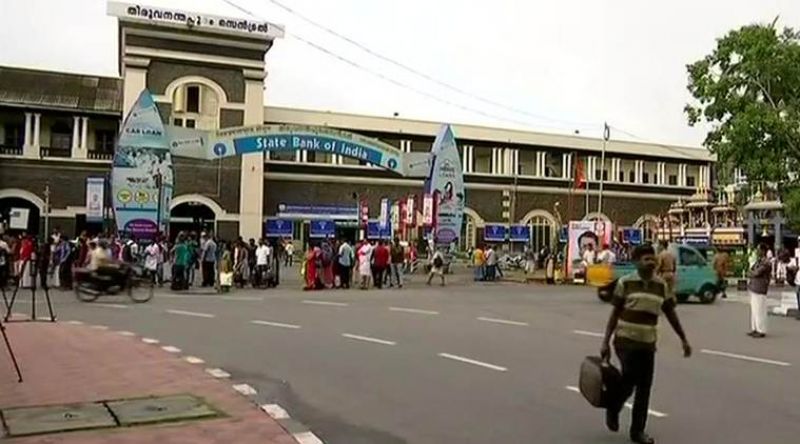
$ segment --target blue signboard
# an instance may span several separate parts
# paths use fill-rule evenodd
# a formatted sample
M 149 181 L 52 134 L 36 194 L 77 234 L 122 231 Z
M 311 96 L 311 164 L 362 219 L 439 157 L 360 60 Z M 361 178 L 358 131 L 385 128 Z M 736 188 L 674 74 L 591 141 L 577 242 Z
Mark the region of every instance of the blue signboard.
M 530 226 L 528 225 L 512 225 L 510 228 L 510 242 L 529 242 L 531 237 Z
M 299 205 L 282 203 L 278 205 L 278 215 L 285 218 L 299 218 L 312 216 L 343 217 L 347 217 L 353 219 L 357 219 L 358 213 L 358 205 Z
M 642 242 L 642 232 L 640 229 L 632 228 L 624 228 L 622 234 L 623 242 L 633 245 L 640 245 Z
M 484 227 L 484 240 L 491 242 L 503 242 L 506 240 L 507 228 L 505 225 L 493 224 L 486 224 Z
M 330 220 L 311 220 L 309 223 L 309 236 L 313 238 L 325 238 L 334 237 L 335 231 L 336 226 L 334 221 Z
M 386 226 L 384 229 L 381 229 L 378 221 L 369 221 L 367 227 L 367 238 L 371 240 L 378 240 L 380 239 L 387 240 L 391 239 L 392 235 L 391 225 Z
M 290 238 L 293 237 L 293 223 L 291 220 L 279 219 L 268 219 L 265 224 L 265 236 L 268 237 Z

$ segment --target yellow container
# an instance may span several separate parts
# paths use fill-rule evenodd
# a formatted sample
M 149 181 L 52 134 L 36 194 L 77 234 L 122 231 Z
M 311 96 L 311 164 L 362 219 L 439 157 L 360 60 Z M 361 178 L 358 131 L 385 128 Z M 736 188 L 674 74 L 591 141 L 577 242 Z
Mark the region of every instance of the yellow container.
M 612 266 L 607 264 L 592 264 L 587 267 L 586 272 L 586 282 L 590 285 L 598 287 L 602 287 L 612 283 L 614 274 Z

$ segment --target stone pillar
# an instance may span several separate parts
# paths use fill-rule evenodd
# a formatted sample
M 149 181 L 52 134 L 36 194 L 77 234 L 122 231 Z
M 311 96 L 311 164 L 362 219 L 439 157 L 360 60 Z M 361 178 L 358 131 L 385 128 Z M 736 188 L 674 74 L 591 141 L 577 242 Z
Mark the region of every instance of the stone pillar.
M 71 158 L 78 158 L 80 149 L 79 145 L 80 143 L 80 133 L 81 117 L 77 116 L 73 116 L 73 122 L 71 146 Z
M 79 153 L 78 158 L 84 158 L 84 159 L 88 157 L 88 117 L 81 117 L 81 134 L 79 148 Z
M 41 127 L 40 129 L 41 123 L 41 113 L 33 113 L 33 149 L 35 153 L 35 157 L 39 157 L 40 149 L 41 144 L 40 143 Z
M 36 153 L 34 153 L 32 149 L 33 143 L 33 118 L 32 113 L 26 112 L 25 115 L 24 141 L 23 144 L 23 156 L 28 157 L 37 157 Z
M 263 215 L 263 205 L 265 181 L 264 174 L 264 152 L 241 155 L 240 197 L 239 210 L 239 234 L 245 239 L 262 237 Z M 252 125 L 263 124 L 264 101 L 263 96 L 263 78 L 255 79 L 247 74 L 245 82 L 245 100 L 244 125 Z

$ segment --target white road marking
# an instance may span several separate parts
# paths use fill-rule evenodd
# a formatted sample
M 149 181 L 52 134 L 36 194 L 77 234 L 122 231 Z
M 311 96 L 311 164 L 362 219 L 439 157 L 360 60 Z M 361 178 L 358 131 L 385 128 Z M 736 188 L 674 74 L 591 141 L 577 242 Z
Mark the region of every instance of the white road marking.
M 286 419 L 290 418 L 289 413 L 278 404 L 266 404 L 260 406 L 261 409 L 274 419 Z
M 205 361 L 202 359 L 197 357 L 191 356 L 187 356 L 183 358 L 185 359 L 184 360 L 191 364 L 203 364 Z
M 212 376 L 216 378 L 229 378 L 231 375 L 227 372 L 221 369 L 217 368 L 212 368 L 214 369 L 206 369 L 206 372 Z
M 129 307 L 126 305 L 121 304 L 101 303 L 93 303 L 91 304 L 87 304 L 90 306 L 94 306 L 110 308 L 117 308 L 126 309 Z
M 310 431 L 296 433 L 292 435 L 299 444 L 324 444 L 314 433 Z
M 254 396 L 258 393 L 257 392 L 253 387 L 247 384 L 235 384 L 234 386 L 233 384 L 233 389 L 244 396 Z
M 136 335 L 135 333 L 128 331 L 119 331 L 117 332 L 119 335 L 131 337 Z
M 701 349 L 700 352 L 706 354 L 719 356 L 748 361 L 760 363 L 787 367 L 792 365 L 790 363 L 786 362 L 768 359 L 737 354 L 720 351 L 705 349 Z
M 375 338 L 347 333 L 343 333 L 342 336 L 348 338 L 356 340 L 380 344 L 385 345 L 392 345 L 390 346 L 396 345 L 396 342 Z
M 66 322 L 69 324 L 76 325 L 84 325 L 84 322 L 76 320 L 71 320 Z
M 349 305 L 348 303 L 338 302 L 327 301 L 313 300 L 303 300 L 302 303 L 307 304 L 319 305 L 332 306 L 344 307 Z
M 496 318 L 482 317 L 478 317 L 477 320 L 494 323 L 502 324 L 506 325 L 523 326 L 527 326 L 530 325 L 526 322 L 515 321 Z
M 238 301 L 263 301 L 263 297 L 238 296 L 222 296 L 217 299 L 225 300 Z
M 449 359 L 482 367 L 498 371 L 504 372 L 508 370 L 507 368 L 489 363 L 483 362 L 460 356 L 446 353 L 439 353 L 438 356 Z
M 574 335 L 575 334 L 594 337 L 598 337 L 600 338 L 605 337 L 603 333 L 594 332 L 582 330 L 573 330 Z
M 205 299 L 202 297 L 206 295 L 202 295 L 180 294 L 161 294 L 160 293 L 159 298 L 164 298 L 187 299 L 209 300 L 213 300 L 209 298 L 210 299 Z
M 438 315 L 441 314 L 437 311 L 420 309 L 401 307 L 389 307 L 389 311 L 402 312 L 419 314 L 432 315 Z
M 663 418 L 668 416 L 668 414 L 661 412 L 655 410 L 649 409 L 648 414 L 658 418 Z M 574 386 L 565 386 L 566 389 L 573 392 L 580 393 L 580 389 L 578 387 Z M 632 409 L 632 404 L 628 402 L 624 405 L 629 409 Z
M 40 316 L 36 318 L 39 321 L 48 321 L 48 322 L 52 321 L 50 317 L 48 316 Z
M 158 344 L 160 341 L 158 339 L 148 338 L 141 338 L 142 342 L 153 345 Z
M 173 346 L 162 346 L 161 348 L 165 351 L 169 352 L 170 353 L 180 353 L 181 351 L 181 349 Z
M 170 309 L 165 311 L 171 314 L 188 316 L 206 318 L 214 318 L 215 316 L 214 314 L 210 314 L 206 313 L 179 310 Z
M 108 330 L 109 328 L 109 327 L 102 325 L 92 325 L 91 327 L 92 329 L 101 330 Z
M 299 325 L 276 322 L 260 320 L 252 320 L 251 323 L 253 324 L 271 326 L 292 329 L 299 329 L 302 327 Z

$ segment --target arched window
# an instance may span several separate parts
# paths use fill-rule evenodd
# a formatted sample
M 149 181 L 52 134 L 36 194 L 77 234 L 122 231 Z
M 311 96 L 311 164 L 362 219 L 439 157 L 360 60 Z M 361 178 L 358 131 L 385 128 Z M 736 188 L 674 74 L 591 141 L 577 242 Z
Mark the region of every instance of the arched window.
M 531 246 L 534 251 L 538 251 L 545 247 L 552 248 L 555 232 L 555 225 L 551 219 L 543 216 L 534 216 L 530 219 L 529 223 L 531 230 Z
M 171 121 L 172 125 L 190 128 L 195 128 L 207 130 L 217 129 L 219 126 L 219 104 L 220 98 L 215 90 L 205 84 L 192 82 L 187 82 L 174 89 L 172 100 L 172 110 Z
M 463 218 L 461 234 L 459 241 L 459 249 L 462 251 L 466 251 L 475 246 L 476 244 L 475 235 L 476 237 L 476 223 L 474 219 L 468 214 L 464 214 Z

